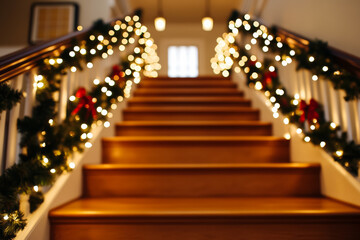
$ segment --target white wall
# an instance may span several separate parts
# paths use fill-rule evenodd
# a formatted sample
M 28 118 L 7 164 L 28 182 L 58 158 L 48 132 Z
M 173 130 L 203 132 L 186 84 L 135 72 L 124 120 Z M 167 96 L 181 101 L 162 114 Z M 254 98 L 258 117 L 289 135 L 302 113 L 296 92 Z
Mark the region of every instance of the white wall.
M 111 12 L 110 6 L 114 2 L 111 0 L 105 0 L 101 1 L 97 0 L 74 0 L 70 1 L 62 0 L 40 0 L 42 1 L 34 0 L 13 0 L 9 1 L 5 0 L 0 0 L 0 31 L 1 35 L 0 42 L 0 47 L 25 46 L 28 44 L 28 35 L 30 27 L 30 15 L 32 2 L 76 2 L 79 6 L 79 24 L 85 27 L 92 26 L 93 22 L 100 18 L 106 21 L 110 20 Z
M 360 16 L 359 12 L 360 6 L 360 0 L 291 0 L 287 1 L 281 0 L 262 0 L 254 1 L 248 0 L 243 2 L 240 8 L 244 11 L 250 11 L 249 2 L 257 4 L 255 14 L 265 3 L 265 7 L 260 18 L 266 25 L 277 25 L 294 32 L 302 35 L 310 39 L 318 39 L 326 41 L 332 46 L 360 57 L 360 46 L 359 41 L 360 35 L 360 31 L 357 25 L 360 21 Z
M 226 30 L 225 20 L 223 24 L 215 23 L 212 31 L 208 32 L 203 31 L 201 25 L 200 19 L 199 22 L 191 24 L 191 23 L 184 24 L 180 23 L 173 23 L 167 24 L 165 31 L 161 32 L 156 31 L 152 22 L 146 23 L 145 24 L 148 28 L 158 47 L 157 52 L 160 58 L 160 64 L 162 65 L 162 69 L 158 72 L 160 76 L 167 76 L 167 50 L 168 46 L 173 45 L 194 45 L 199 47 L 199 75 L 213 75 L 213 73 L 210 64 L 210 59 L 214 56 L 215 52 L 214 49 L 216 45 L 216 38 L 222 35 Z

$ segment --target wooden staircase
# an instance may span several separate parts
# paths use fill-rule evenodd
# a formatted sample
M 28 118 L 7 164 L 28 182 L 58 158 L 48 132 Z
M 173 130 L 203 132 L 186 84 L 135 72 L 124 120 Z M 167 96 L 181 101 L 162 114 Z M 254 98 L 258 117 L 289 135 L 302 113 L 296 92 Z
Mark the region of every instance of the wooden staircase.
M 337 201 L 322 197 L 320 193 L 320 166 L 316 164 L 290 163 L 289 156 L 289 140 L 272 136 L 271 124 L 259 121 L 259 111 L 251 107 L 251 102 L 243 98 L 243 94 L 236 89 L 236 85 L 226 78 L 202 78 L 193 79 L 175 79 L 163 78 L 143 80 L 124 112 L 124 121 L 116 125 L 116 137 L 103 138 L 103 164 L 83 166 L 83 198 L 74 201 L 51 211 L 49 215 L 51 223 L 51 240 L 58 240 L 92 240 L 103 239 L 136 240 L 203 240 L 211 239 L 232 240 L 237 239 L 252 240 L 256 239 L 297 240 L 345 240 L 360 239 L 360 209 Z

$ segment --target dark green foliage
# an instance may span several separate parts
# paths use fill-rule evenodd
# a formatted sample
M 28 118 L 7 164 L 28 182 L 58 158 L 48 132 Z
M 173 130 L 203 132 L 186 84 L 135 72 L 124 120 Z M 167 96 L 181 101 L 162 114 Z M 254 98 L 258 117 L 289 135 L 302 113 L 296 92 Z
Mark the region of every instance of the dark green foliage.
M 5 83 L 0 83 L 0 113 L 5 110 L 9 110 L 17 103 L 22 99 L 23 95 L 20 91 L 9 88 L 11 87 Z

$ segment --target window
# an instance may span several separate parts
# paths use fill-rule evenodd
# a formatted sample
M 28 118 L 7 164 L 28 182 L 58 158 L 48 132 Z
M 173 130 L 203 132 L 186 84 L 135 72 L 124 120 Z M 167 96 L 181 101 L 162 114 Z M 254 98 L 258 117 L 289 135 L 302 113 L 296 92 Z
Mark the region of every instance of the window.
M 168 49 L 168 77 L 197 77 L 199 73 L 198 66 L 198 48 L 195 46 L 170 46 Z

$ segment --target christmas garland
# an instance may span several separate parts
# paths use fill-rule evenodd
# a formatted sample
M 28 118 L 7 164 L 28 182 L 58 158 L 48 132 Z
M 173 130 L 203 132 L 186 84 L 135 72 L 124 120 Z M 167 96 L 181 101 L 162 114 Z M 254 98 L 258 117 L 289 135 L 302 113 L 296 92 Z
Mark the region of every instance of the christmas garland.
M 156 47 L 146 27 L 140 23 L 140 12 L 136 12 L 134 16 L 128 16 L 123 20 L 119 20 L 110 24 L 105 24 L 101 21 L 96 22 L 85 38 L 81 40 L 73 39 L 73 45 L 62 51 L 59 55 L 46 58 L 39 63 L 38 74 L 36 78 L 36 97 L 37 105 L 33 108 L 32 117 L 27 117 L 18 120 L 18 130 L 22 135 L 20 145 L 22 150 L 19 163 L 7 169 L 0 179 L 0 239 L 13 239 L 18 231 L 24 228 L 27 223 L 23 213 L 19 209 L 19 194 L 29 194 L 30 209 L 32 213 L 43 201 L 41 187 L 51 185 L 61 173 L 70 171 L 75 167 L 75 163 L 70 159 L 74 152 L 80 152 L 92 146 L 90 140 L 93 136 L 90 130 L 98 125 L 111 126 L 107 119 L 112 117 L 111 110 L 117 107 L 117 103 L 130 96 L 131 86 L 135 83 L 139 83 L 142 72 L 145 76 L 156 77 L 160 67 L 156 53 Z M 61 78 L 69 70 L 73 72 L 84 69 L 82 67 L 93 68 L 92 60 L 97 57 L 105 59 L 114 53 L 114 47 L 118 47 L 121 52 L 125 51 L 126 45 L 134 45 L 133 54 L 123 57 L 120 66 L 114 66 L 111 73 L 103 80 L 95 79 L 93 88 L 88 92 L 81 86 L 69 99 L 66 118 L 61 122 L 56 121 L 57 117 L 57 103 L 55 99 L 60 89 Z
M 242 71 L 246 75 L 247 85 L 250 87 L 263 92 L 268 99 L 267 105 L 272 107 L 273 117 L 278 119 L 280 111 L 284 116 L 284 124 L 294 123 L 298 128 L 296 132 L 303 135 L 304 142 L 311 142 L 327 151 L 332 157 L 354 175 L 357 175 L 358 166 L 360 154 L 360 145 L 356 145 L 354 141 L 347 142 L 346 132 L 341 132 L 341 128 L 334 123 L 326 121 L 324 115 L 322 106 L 312 98 L 308 104 L 297 95 L 291 97 L 279 80 L 276 67 L 274 65 L 272 60 L 265 58 L 262 63 L 255 55 L 248 53 L 251 48 L 251 44 L 245 44 L 241 47 L 236 43 L 235 39 L 238 33 L 232 26 L 236 26 L 236 22 L 243 22 L 247 20 L 238 20 L 230 21 L 229 25 L 232 32 L 228 33 L 224 33 L 222 38 L 217 39 L 216 53 L 215 57 L 211 59 L 211 65 L 215 73 L 221 73 L 225 76 L 229 76 L 231 69 L 238 73 Z M 260 35 L 260 31 L 255 31 L 258 35 L 254 36 L 266 36 L 266 40 L 270 35 L 263 26 Z M 347 96 L 351 98 L 359 96 L 354 92 L 348 92 Z M 291 64 L 291 59 L 285 57 L 283 65 Z M 292 56 L 295 50 L 286 51 Z M 285 137 L 289 139 L 291 137 L 289 133 Z M 319 56 L 312 51 L 312 56 Z M 328 69 L 335 69 L 329 64 Z M 252 39 L 252 44 L 256 44 Z M 302 56 L 307 55 L 302 52 Z
M 20 91 L 9 88 L 11 87 L 5 83 L 0 83 L 0 113 L 5 110 L 9 110 L 13 107 L 22 99 L 23 95 Z
M 252 37 L 251 41 L 246 48 L 251 48 L 251 45 L 258 44 L 265 53 L 272 52 L 276 54 L 275 60 L 279 62 L 284 66 L 292 62 L 292 60 L 296 60 L 297 64 L 297 70 L 306 69 L 312 73 L 312 80 L 317 81 L 321 76 L 324 79 L 331 81 L 335 89 L 340 89 L 344 90 L 346 95 L 345 98 L 346 101 L 360 98 L 360 78 L 350 69 L 344 66 L 340 65 L 332 55 L 327 43 L 320 40 L 308 41 L 308 45 L 302 46 L 291 44 L 291 45 L 279 34 L 276 27 L 269 28 L 261 24 L 257 21 L 251 19 L 249 14 L 241 14 L 235 10 L 231 15 L 229 19 L 229 30 L 236 34 L 240 32 L 244 35 Z

